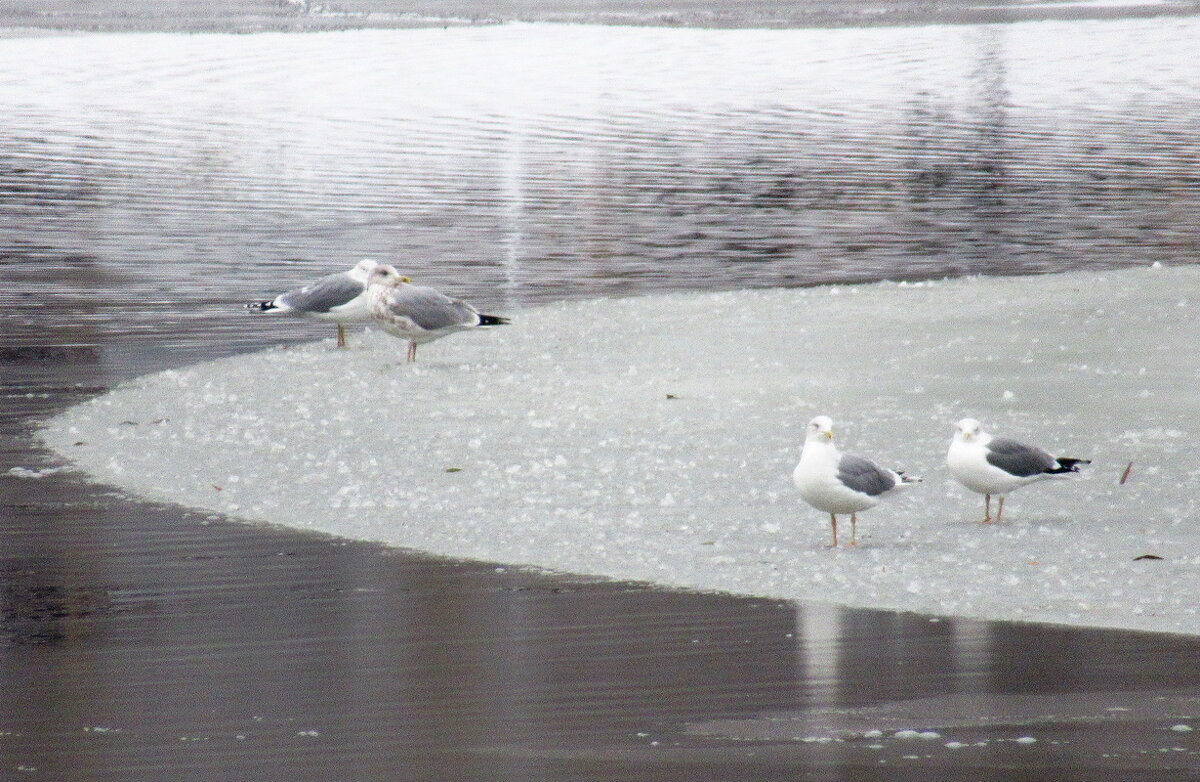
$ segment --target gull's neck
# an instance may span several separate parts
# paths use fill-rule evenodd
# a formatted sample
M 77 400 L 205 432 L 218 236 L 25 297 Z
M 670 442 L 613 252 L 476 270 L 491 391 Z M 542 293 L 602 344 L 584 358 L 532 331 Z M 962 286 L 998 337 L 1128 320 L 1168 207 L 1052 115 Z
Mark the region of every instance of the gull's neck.
M 811 454 L 814 458 L 829 458 L 838 454 L 837 448 L 833 440 L 820 435 L 807 439 L 802 453 L 802 457 L 807 454 Z
M 964 445 L 971 447 L 981 447 L 986 446 L 993 438 L 989 433 L 981 432 L 969 439 L 959 435 L 957 439 Z

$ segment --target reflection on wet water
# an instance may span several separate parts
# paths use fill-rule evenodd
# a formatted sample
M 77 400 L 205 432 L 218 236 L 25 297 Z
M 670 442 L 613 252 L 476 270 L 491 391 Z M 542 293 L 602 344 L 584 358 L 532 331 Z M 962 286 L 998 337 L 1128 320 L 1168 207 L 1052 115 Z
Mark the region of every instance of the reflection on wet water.
M 687 726 L 687 734 L 740 745 L 806 747 L 812 764 L 867 769 L 872 763 L 889 768 L 970 768 L 974 779 L 1011 779 L 1015 769 L 1050 773 L 1049 778 L 1072 778 L 1098 768 L 1121 769 L 1153 774 L 1192 773 L 1200 766 L 1200 744 L 1191 738 L 1200 700 L 1200 675 L 1193 667 L 1169 662 L 1195 653 L 1195 639 L 1033 625 L 973 622 L 959 619 L 846 611 L 834 606 L 805 605 L 798 608 L 798 705 L 736 718 L 703 720 Z M 1163 665 L 1172 672 L 1162 678 Z
M 97 613 L 111 610 L 111 602 L 104 591 L 63 586 L 59 583 L 44 582 L 44 574 L 19 574 L 6 574 L 0 589 L 0 644 L 43 644 L 64 642 L 72 637 L 71 628 L 80 621 Z

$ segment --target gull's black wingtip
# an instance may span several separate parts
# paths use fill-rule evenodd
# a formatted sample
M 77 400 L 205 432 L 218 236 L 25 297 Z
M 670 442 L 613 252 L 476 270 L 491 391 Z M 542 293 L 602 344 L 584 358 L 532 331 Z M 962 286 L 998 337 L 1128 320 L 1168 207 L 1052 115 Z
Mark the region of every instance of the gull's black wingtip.
M 258 301 L 250 302 L 245 305 L 246 308 L 252 311 L 269 311 L 277 308 L 272 300 L 266 300 L 264 301 Z
M 1091 464 L 1091 460 L 1083 459 L 1062 457 L 1057 459 L 1058 467 L 1047 471 L 1048 473 L 1057 474 L 1071 472 L 1079 472 L 1081 465 Z
M 481 314 L 479 316 L 479 325 L 483 326 L 509 325 L 510 321 L 508 318 L 500 316 Z

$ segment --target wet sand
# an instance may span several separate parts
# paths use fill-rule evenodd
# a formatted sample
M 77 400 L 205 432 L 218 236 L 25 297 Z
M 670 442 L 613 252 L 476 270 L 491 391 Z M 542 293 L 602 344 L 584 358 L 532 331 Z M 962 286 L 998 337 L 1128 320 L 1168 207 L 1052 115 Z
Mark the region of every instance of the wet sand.
M 1200 640 L 1186 637 L 979 622 L 659 590 L 651 587 L 514 571 L 497 564 L 453 562 L 283 529 L 246 526 L 184 509 L 144 504 L 58 473 L 38 479 L 16 477 L 8 469 L 52 466 L 30 437 L 37 420 L 139 373 L 278 343 L 249 322 L 225 330 L 219 345 L 166 320 L 151 351 L 120 342 L 121 324 L 107 324 L 102 336 L 64 323 L 49 309 L 0 344 L 0 541 L 0 681 L 0 777 L 63 780 L 617 780 L 972 779 L 1200 779 L 1200 740 L 1173 728 L 1200 716 Z M 111 5 L 99 14 L 120 29 L 193 29 L 192 22 L 116 18 Z M 939 732 L 937 739 L 894 740 L 889 732 L 905 727 Z M 1 297 L 10 303 L 32 294 L 17 281 Z M 5 274 L 22 256 L 0 257 Z

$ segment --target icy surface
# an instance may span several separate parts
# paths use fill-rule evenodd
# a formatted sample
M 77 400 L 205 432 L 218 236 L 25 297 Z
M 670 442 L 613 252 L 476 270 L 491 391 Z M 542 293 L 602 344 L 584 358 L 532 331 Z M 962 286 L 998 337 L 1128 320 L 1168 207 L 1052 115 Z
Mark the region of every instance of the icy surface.
M 404 343 L 379 333 L 353 336 L 348 352 L 324 342 L 238 357 L 141 378 L 50 420 L 41 434 L 49 445 L 94 477 L 135 494 L 269 522 L 451 555 L 693 588 L 953 615 L 1199 633 L 1200 552 L 1197 511 L 1200 354 L 1200 269 L 1158 268 L 1108 273 L 661 296 L 568 303 L 516 313 L 510 327 L 457 335 L 425 347 L 419 364 L 403 365 Z M 827 518 L 801 503 L 790 481 L 807 421 L 818 412 L 834 416 L 842 448 L 924 476 L 925 482 L 860 516 L 860 547 L 829 550 Z M 981 525 L 982 499 L 952 482 L 943 463 L 953 422 L 970 414 L 991 430 L 1095 462 L 1083 475 L 1033 485 L 1010 495 L 1002 524 Z

